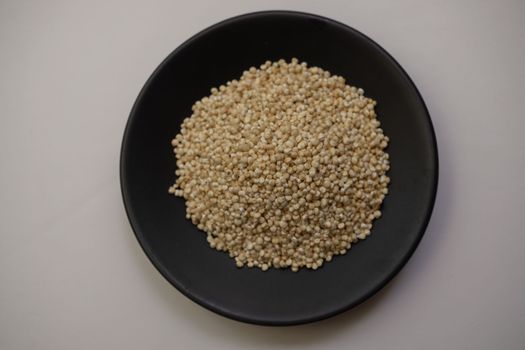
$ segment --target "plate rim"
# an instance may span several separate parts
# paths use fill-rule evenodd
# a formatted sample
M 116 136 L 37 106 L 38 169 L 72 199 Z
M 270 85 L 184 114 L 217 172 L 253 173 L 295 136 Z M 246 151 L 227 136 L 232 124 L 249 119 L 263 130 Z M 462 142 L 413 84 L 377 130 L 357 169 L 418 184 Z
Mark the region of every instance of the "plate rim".
M 199 305 L 215 313 L 236 321 L 265 326 L 290 326 L 311 323 L 329 318 L 347 311 L 369 299 L 388 284 L 403 268 L 411 257 L 421 241 L 427 229 L 435 204 L 438 186 L 439 174 L 439 158 L 435 130 L 427 107 L 420 93 L 412 79 L 404 69 L 383 47 L 366 35 L 348 25 L 324 16 L 300 11 L 286 10 L 266 10 L 246 13 L 225 19 L 203 29 L 186 40 L 168 54 L 149 76 L 137 96 L 129 114 L 123 133 L 119 161 L 119 169 L 120 187 L 125 211 L 134 235 L 143 251 L 157 271 L 174 287 L 185 296 Z M 136 116 L 136 111 L 146 92 L 155 78 L 171 59 L 186 47 L 204 35 L 218 28 L 240 20 L 252 17 L 268 16 L 271 15 L 284 15 L 315 19 L 325 21 L 349 31 L 367 41 L 386 56 L 396 68 L 400 70 L 416 93 L 417 98 L 423 108 L 430 131 L 434 168 L 430 202 L 416 238 L 401 260 L 383 280 L 365 294 L 344 306 L 308 317 L 282 320 L 271 320 L 254 317 L 247 317 L 224 309 L 204 299 L 196 297 L 175 278 L 171 274 L 160 262 L 154 253 L 145 242 L 144 236 L 132 210 L 127 188 L 128 182 L 125 174 L 127 147 L 130 129 Z

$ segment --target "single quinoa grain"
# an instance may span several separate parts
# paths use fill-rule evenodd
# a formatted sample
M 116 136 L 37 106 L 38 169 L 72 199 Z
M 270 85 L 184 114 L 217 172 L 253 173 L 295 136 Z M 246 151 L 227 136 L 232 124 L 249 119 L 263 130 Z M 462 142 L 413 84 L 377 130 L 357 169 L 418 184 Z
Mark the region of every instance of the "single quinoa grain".
M 290 64 L 284 61 L 266 62 L 257 69 L 253 67 L 243 73 L 241 78 L 211 89 L 211 94 L 193 104 L 191 116 L 183 121 L 180 133 L 171 141 L 177 160 L 176 183 L 167 191 L 186 200 L 187 217 L 200 229 L 207 233 L 207 241 L 212 248 L 229 253 L 238 266 L 258 267 L 265 271 L 270 267 L 289 268 L 294 272 L 303 267 L 317 269 L 337 255 L 345 254 L 353 243 L 370 235 L 373 220 L 381 216 L 380 207 L 388 191 L 389 156 L 384 150 L 388 143 L 374 111 L 375 101 L 364 96 L 364 90 L 346 84 L 344 79 L 317 67 L 310 67 L 293 58 Z

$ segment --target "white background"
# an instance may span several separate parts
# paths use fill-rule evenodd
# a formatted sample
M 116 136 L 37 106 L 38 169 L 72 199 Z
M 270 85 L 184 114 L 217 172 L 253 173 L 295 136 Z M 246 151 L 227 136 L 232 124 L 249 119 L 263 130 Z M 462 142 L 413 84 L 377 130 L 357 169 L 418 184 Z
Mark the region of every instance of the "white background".
M 0 1 L 0 349 L 157 349 L 162 348 L 229 349 L 525 349 L 525 154 L 523 145 L 525 88 L 525 1 L 186 1 Z M 436 129 L 440 155 L 440 182 L 435 210 L 424 239 L 406 268 L 376 297 L 352 311 L 323 322 L 291 328 L 270 328 L 243 324 L 220 317 L 190 302 L 172 287 L 152 267 L 133 236 L 121 202 L 118 173 L 120 143 L 128 113 L 145 80 L 164 57 L 187 38 L 211 24 L 237 14 L 264 9 L 294 9 L 321 14 L 349 24 L 373 38 L 400 62 L 419 88 L 427 104 Z

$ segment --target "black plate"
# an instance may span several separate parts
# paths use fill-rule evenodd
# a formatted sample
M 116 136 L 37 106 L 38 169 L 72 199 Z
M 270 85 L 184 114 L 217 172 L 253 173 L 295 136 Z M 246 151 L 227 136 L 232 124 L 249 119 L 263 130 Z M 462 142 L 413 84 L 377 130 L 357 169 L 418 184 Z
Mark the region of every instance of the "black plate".
M 377 292 L 403 267 L 420 241 L 430 217 L 437 189 L 438 163 L 436 142 L 428 111 L 414 84 L 396 61 L 372 40 L 352 28 L 329 19 L 310 14 L 282 11 L 272 11 L 248 14 L 224 21 L 199 33 L 181 45 L 164 60 L 145 84 L 134 105 L 124 135 L 121 154 L 121 185 L 125 207 L 136 237 L 150 260 L 165 278 L 190 299 L 211 310 L 237 320 L 264 325 L 289 325 L 311 322 L 334 315 L 357 305 Z M 168 195 L 167 190 L 174 180 L 175 162 L 170 141 L 178 132 L 182 120 L 191 114 L 191 106 L 197 100 L 209 94 L 209 89 L 239 77 L 244 69 L 262 64 L 266 60 L 291 59 L 293 56 L 346 78 L 348 83 L 363 88 L 366 95 L 378 101 L 377 112 L 385 133 L 391 139 L 388 151 L 391 161 L 389 194 L 384 201 L 382 217 L 374 223 L 371 236 L 355 246 L 344 256 L 336 257 L 317 271 L 303 269 L 296 273 L 286 270 L 238 269 L 227 254 L 211 249 L 206 242 L 206 235 L 185 218 L 185 205 L 182 199 Z

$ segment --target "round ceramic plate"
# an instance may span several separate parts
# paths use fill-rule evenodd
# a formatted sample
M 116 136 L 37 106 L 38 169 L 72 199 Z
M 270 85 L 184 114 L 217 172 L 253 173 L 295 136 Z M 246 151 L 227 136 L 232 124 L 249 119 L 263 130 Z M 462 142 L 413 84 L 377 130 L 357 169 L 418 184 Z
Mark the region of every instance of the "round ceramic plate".
M 431 214 L 437 188 L 438 164 L 436 141 L 427 109 L 414 84 L 398 63 L 381 47 L 363 34 L 341 23 L 311 14 L 283 11 L 269 11 L 238 16 L 216 24 L 192 37 L 169 55 L 152 74 L 140 93 L 131 112 L 122 143 L 120 171 L 123 199 L 131 225 L 140 244 L 152 263 L 169 282 L 190 299 L 213 311 L 236 320 L 265 325 L 292 325 L 320 320 L 349 309 L 370 297 L 386 284 L 404 266 L 421 239 Z M 344 77 L 349 84 L 363 88 L 366 95 L 379 102 L 376 110 L 383 129 L 390 139 L 388 150 L 391 162 L 389 194 L 382 205 L 383 216 L 374 222 L 371 236 L 351 248 L 346 255 L 337 257 L 316 271 L 303 269 L 296 273 L 289 270 L 237 268 L 228 254 L 209 248 L 206 235 L 185 218 L 184 200 L 168 194 L 168 187 L 174 182 L 176 166 L 170 141 L 179 131 L 182 120 L 190 115 L 192 103 L 209 94 L 210 88 L 238 78 L 247 68 L 283 58 L 288 61 L 293 57 Z

